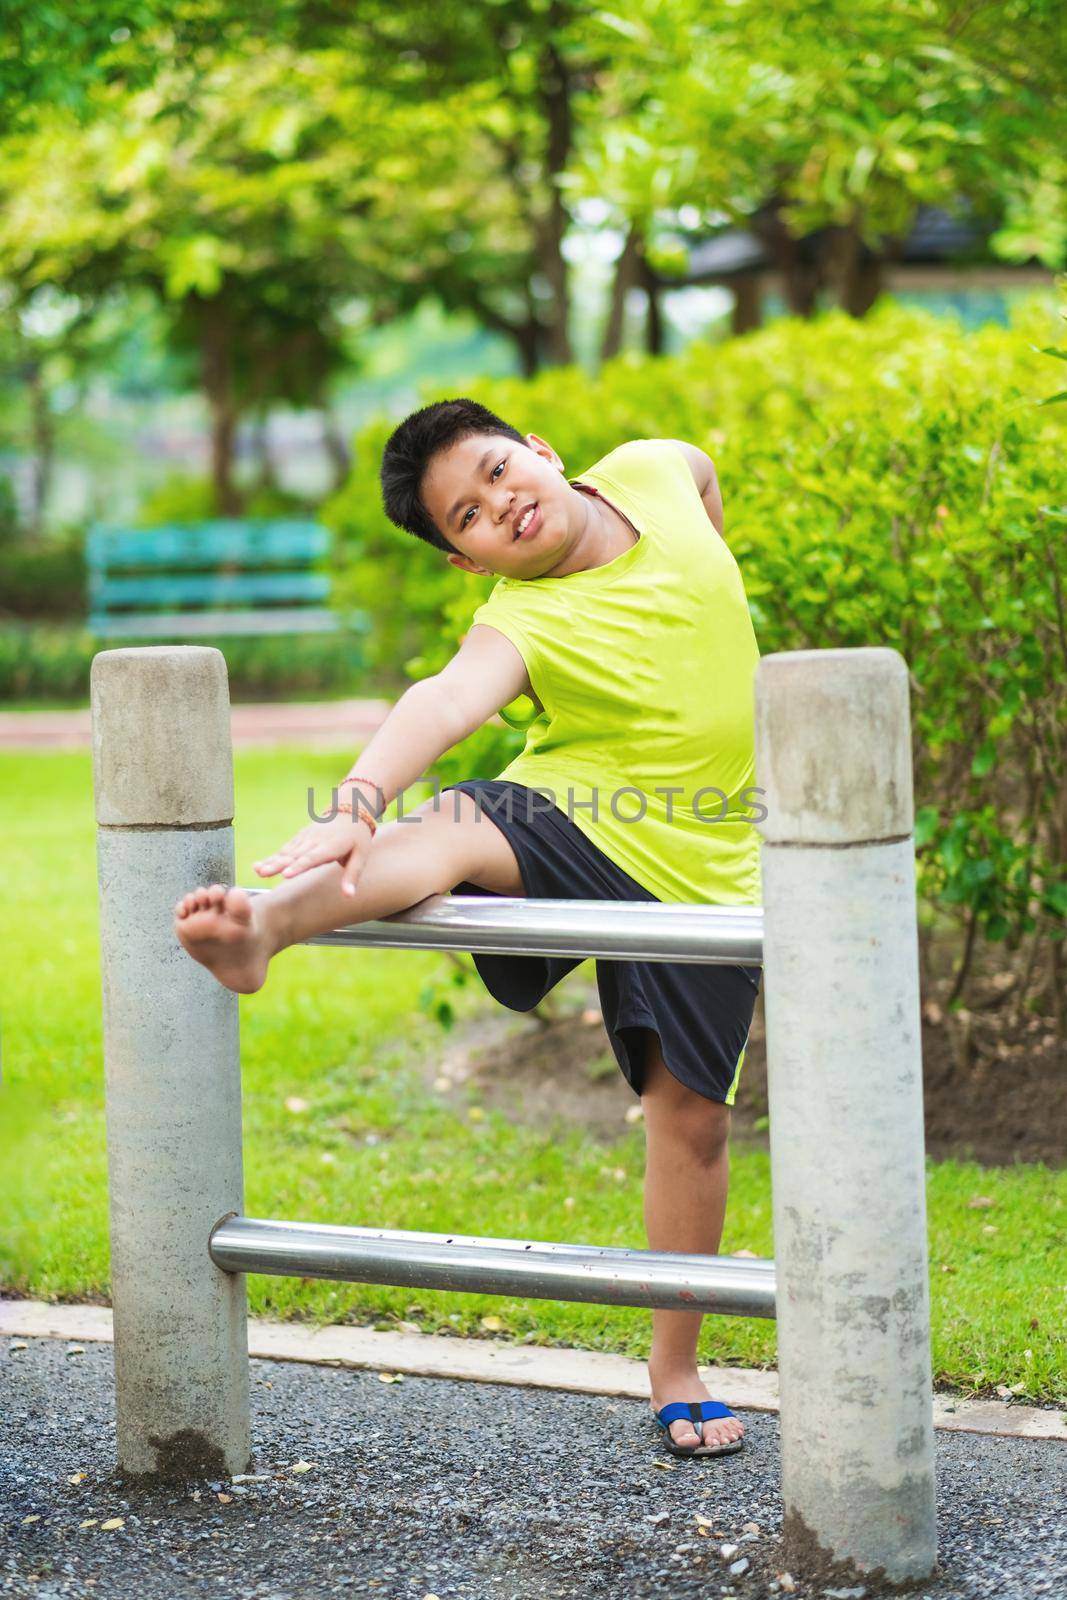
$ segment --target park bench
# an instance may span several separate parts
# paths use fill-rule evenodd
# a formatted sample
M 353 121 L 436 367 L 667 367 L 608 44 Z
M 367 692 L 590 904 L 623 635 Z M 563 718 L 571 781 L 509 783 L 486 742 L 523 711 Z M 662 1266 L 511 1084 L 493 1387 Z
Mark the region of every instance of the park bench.
M 330 530 L 309 520 L 274 519 L 270 520 L 222 520 L 139 529 L 96 526 L 89 533 L 86 550 L 89 575 L 89 631 L 99 637 L 201 637 L 226 634 L 288 634 L 333 631 L 344 627 L 365 633 L 369 621 L 363 613 L 343 614 L 329 607 L 330 576 L 315 567 L 330 549 Z

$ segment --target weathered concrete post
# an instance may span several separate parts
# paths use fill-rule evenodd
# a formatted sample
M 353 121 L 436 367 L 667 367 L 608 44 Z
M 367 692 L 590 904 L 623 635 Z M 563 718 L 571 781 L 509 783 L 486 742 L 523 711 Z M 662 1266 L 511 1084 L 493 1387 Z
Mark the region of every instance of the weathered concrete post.
M 234 883 L 232 758 L 226 665 L 218 649 L 190 646 L 105 650 L 94 658 L 91 675 L 92 727 L 100 899 L 118 1467 L 131 1475 L 192 1476 L 244 1471 L 250 1460 L 245 1279 L 216 1269 L 208 1255 L 209 1231 L 223 1214 L 243 1211 L 238 1000 L 182 952 L 172 930 L 174 902 L 197 884 Z
M 908 675 L 903 657 L 888 648 L 796 652 L 767 656 L 756 675 L 756 773 L 768 813 L 762 832 L 765 986 L 783 1470 L 784 1554 L 806 1576 L 842 1582 L 859 1577 L 892 1585 L 930 1576 L 937 1559 L 920 1019 Z

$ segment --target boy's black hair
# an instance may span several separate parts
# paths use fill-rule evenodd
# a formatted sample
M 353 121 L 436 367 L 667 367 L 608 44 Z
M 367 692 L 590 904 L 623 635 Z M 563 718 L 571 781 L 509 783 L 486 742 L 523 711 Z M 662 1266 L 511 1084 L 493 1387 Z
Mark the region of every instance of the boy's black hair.
M 523 434 L 482 405 L 467 397 L 436 402 L 412 413 L 394 430 L 385 447 L 380 472 L 384 509 L 391 522 L 444 552 L 455 552 L 455 548 L 433 523 L 421 497 L 421 486 L 431 459 L 436 453 L 467 437 L 478 434 L 498 434 L 525 443 Z

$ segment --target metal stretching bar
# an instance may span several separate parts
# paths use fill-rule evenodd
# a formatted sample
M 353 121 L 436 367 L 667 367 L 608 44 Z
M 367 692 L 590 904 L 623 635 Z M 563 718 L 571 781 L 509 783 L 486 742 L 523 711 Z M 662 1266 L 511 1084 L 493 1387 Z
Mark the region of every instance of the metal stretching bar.
M 774 1260 L 655 1252 L 639 1250 L 268 1220 L 235 1215 L 222 1219 L 210 1233 L 209 1252 L 213 1263 L 224 1271 L 332 1279 L 420 1288 L 682 1310 L 699 1310 L 729 1315 L 775 1318 L 775 1267 Z
M 225 659 L 214 647 L 162 646 L 100 651 L 92 665 L 94 789 L 97 816 L 115 1351 L 117 1465 L 126 1475 L 209 1476 L 252 1471 L 245 1274 L 291 1274 L 398 1286 L 775 1318 L 781 1407 L 782 1562 L 818 1584 L 832 1568 L 835 1583 L 912 1587 L 933 1577 L 937 1561 L 909 672 L 898 653 L 879 647 L 764 656 L 754 676 L 755 770 L 767 802 L 760 843 L 762 908 L 436 895 L 392 916 L 312 937 L 312 944 L 764 967 L 775 1260 L 721 1257 L 251 1219 L 244 1216 L 238 998 L 180 950 L 171 922 L 175 900 L 193 885 L 234 882 L 232 749 Z
M 306 944 L 351 947 L 444 949 L 483 953 L 505 953 L 760 966 L 763 959 L 763 915 L 761 907 L 692 905 L 584 900 L 436 895 L 388 918 L 351 925 L 307 939 Z M 249 895 L 271 892 L 263 889 L 248 888 Z

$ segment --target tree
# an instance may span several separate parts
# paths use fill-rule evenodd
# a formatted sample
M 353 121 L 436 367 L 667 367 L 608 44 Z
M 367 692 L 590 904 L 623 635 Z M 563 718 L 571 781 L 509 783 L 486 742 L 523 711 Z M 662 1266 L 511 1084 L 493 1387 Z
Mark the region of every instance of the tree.
M 627 290 L 646 289 L 649 350 L 662 348 L 661 288 L 687 279 L 678 215 L 691 211 L 701 233 L 729 221 L 757 232 L 782 272 L 792 309 L 808 315 L 827 294 L 860 315 L 920 204 L 968 202 L 1000 223 L 995 244 L 1009 258 L 1063 259 L 1064 153 L 1055 91 L 1064 53 L 1051 0 L 953 10 L 942 0 L 829 0 L 817 14 L 796 0 L 771 7 L 720 0 L 634 0 L 624 17 L 583 0 L 504 0 L 474 8 L 458 0 L 289 0 L 278 12 L 257 10 L 243 0 L 143 0 L 143 26 L 105 48 L 94 22 L 72 35 L 78 113 L 54 103 L 62 52 L 51 34 L 37 76 L 43 106 L 0 146 L 0 272 L 23 299 L 44 284 L 92 297 L 117 284 L 146 285 L 171 309 L 175 344 L 196 351 L 212 412 L 214 470 L 220 507 L 239 503 L 230 465 L 237 420 L 282 396 L 320 405 L 346 348 L 337 314 L 357 298 L 373 324 L 404 315 L 429 294 L 512 340 L 523 372 L 572 359 L 572 312 L 565 242 L 578 201 L 597 196 L 623 239 L 602 337 L 605 356 L 620 348 Z
M 282 396 L 295 403 L 321 404 L 329 376 L 344 356 L 342 333 L 333 313 L 338 298 L 381 287 L 373 250 L 361 248 L 392 134 L 382 103 L 338 82 L 337 63 L 276 50 L 273 55 L 208 57 L 189 66 L 162 70 L 151 87 L 130 93 L 114 83 L 92 91 L 94 115 L 82 126 L 69 114 L 55 110 L 0 148 L 0 189 L 8 198 L 0 224 L 0 268 L 23 305 L 45 285 L 95 301 L 122 285 L 148 287 L 170 309 L 172 336 L 177 346 L 195 349 L 212 417 L 213 472 L 219 510 L 236 511 L 241 501 L 232 476 L 233 438 L 241 412 Z M 340 133 L 354 126 L 362 129 L 358 141 Z
M 80 111 L 93 84 L 104 82 L 118 70 L 117 51 L 137 30 L 154 21 L 154 7 L 145 0 L 66 0 L 65 5 L 42 5 L 39 0 L 5 0 L 0 31 L 0 133 L 6 133 L 30 120 L 42 106 L 51 105 Z
M 134 361 L 142 368 L 146 357 L 146 337 L 151 338 L 149 309 L 122 296 L 110 296 L 95 304 L 44 287 L 18 306 L 0 301 L 0 393 L 4 401 L 0 416 L 0 450 L 9 449 L 29 459 L 29 494 L 19 520 L 19 534 L 41 537 L 56 460 L 68 442 L 79 404 L 89 386 L 106 374 L 110 378 Z M 102 435 L 90 424 L 87 435 L 96 449 L 105 444 Z M 84 446 L 87 438 L 83 421 L 76 426 Z
M 892 259 L 922 203 L 954 208 L 962 202 L 1000 226 L 992 244 L 1007 260 L 1037 257 L 1052 268 L 1064 262 L 1067 234 L 1062 199 L 1067 170 L 1061 93 L 1057 90 L 1067 63 L 1060 8 L 1049 1 L 1011 0 L 1003 6 L 952 6 L 940 0 L 831 0 L 818 8 L 793 0 L 770 6 L 736 6 L 721 0 L 642 0 L 613 21 L 617 33 L 599 140 L 592 139 L 566 179 L 570 195 L 611 195 L 619 225 L 649 240 L 654 255 L 663 217 L 689 206 L 700 215 L 699 233 L 728 221 L 757 234 L 781 273 L 792 310 L 808 316 L 822 294 L 860 315 L 878 292 L 881 263 Z M 663 275 L 684 283 L 685 270 Z

